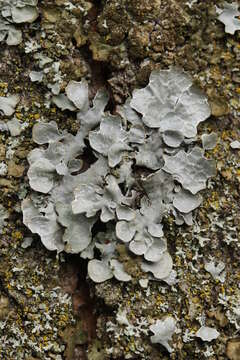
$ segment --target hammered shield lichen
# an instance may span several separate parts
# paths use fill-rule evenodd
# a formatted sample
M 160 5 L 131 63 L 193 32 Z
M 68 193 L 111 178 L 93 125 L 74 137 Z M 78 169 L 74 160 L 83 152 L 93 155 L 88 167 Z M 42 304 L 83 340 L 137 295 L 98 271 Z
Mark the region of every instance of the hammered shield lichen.
M 104 281 L 114 276 L 121 281 L 130 281 L 131 277 L 125 271 L 118 259 L 116 244 L 123 243 L 130 252 L 138 256 L 143 256 L 141 270 L 169 283 L 174 277 L 172 272 L 173 263 L 167 248 L 167 240 L 164 236 L 163 219 L 171 213 L 176 217 L 176 223 L 181 216 L 187 224 L 192 211 L 200 205 L 201 197 L 198 192 L 205 188 L 207 180 L 216 173 L 213 161 L 205 159 L 203 150 L 197 147 L 191 148 L 191 139 L 183 144 L 190 147 L 190 151 L 186 152 L 181 145 L 185 139 L 196 135 L 198 123 L 209 117 L 209 107 L 205 96 L 193 87 L 191 78 L 181 70 L 173 68 L 169 70 L 155 70 L 150 77 L 149 85 L 144 89 L 134 91 L 132 99 L 128 99 L 124 106 L 118 108 L 119 116 L 104 112 L 107 98 L 104 92 L 99 91 L 93 102 L 93 107 L 89 106 L 87 81 L 70 81 L 65 90 L 66 97 L 55 96 L 54 101 L 63 109 L 67 108 L 66 99 L 73 104 L 73 112 L 78 108 L 77 118 L 80 122 L 80 127 L 76 135 L 59 131 L 55 123 L 45 124 L 41 122 L 33 126 L 33 140 L 39 145 L 48 143 L 47 149 L 39 148 L 33 150 L 28 157 L 30 165 L 28 172 L 30 185 L 34 190 L 46 195 L 33 202 L 29 199 L 23 201 L 24 223 L 34 232 L 38 232 L 42 240 L 49 249 L 77 253 L 90 259 L 88 268 L 90 277 L 97 282 Z M 91 229 L 99 220 L 103 223 L 115 223 L 116 238 L 106 255 L 102 245 L 97 243 Z M 88 152 L 98 158 L 87 170 L 81 157 L 86 148 Z M 93 260 L 95 247 L 100 250 L 100 259 Z M 141 171 L 141 167 L 150 169 L 151 174 Z M 136 171 L 138 167 L 141 175 L 138 180 Z M 97 118 L 93 117 L 98 108 Z

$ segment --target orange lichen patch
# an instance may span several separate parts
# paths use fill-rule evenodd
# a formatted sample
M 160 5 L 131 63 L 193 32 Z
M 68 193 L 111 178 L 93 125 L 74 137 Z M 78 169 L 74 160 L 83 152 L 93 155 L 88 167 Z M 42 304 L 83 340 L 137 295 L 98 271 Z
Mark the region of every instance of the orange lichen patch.
M 8 83 L 4 82 L 0 82 L 0 88 L 2 89 L 3 88 L 4 89 L 8 87 Z
M 228 62 L 232 60 L 234 56 L 233 55 L 231 52 L 225 52 L 223 53 L 222 53 L 221 57 L 224 61 Z
M 15 115 L 18 120 L 19 118 L 19 120 L 23 118 L 23 115 L 19 112 L 15 112 Z
M 236 174 L 237 180 L 240 181 L 240 169 L 237 169 Z
M 23 234 L 19 231 L 14 231 L 12 234 L 13 239 L 20 240 L 24 239 L 23 238 Z
M 228 181 L 232 179 L 233 170 L 230 166 L 230 168 L 228 168 L 224 170 L 221 171 L 221 175 L 227 180 L 228 180 Z

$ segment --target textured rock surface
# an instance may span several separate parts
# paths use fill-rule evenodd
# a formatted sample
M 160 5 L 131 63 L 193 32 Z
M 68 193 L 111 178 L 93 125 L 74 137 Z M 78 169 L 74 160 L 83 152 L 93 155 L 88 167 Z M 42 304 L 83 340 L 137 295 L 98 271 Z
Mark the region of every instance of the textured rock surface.
M 173 334 L 171 342 L 171 359 L 238 359 L 239 339 L 235 336 L 239 328 L 239 264 L 240 258 L 239 237 L 240 225 L 239 192 L 240 174 L 238 149 L 232 149 L 229 144 L 239 139 L 240 111 L 239 30 L 233 35 L 225 33 L 223 24 L 218 20 L 215 5 L 221 6 L 220 1 L 128 0 L 96 1 L 73 0 L 39 1 L 39 16 L 33 24 L 17 25 L 22 33 L 22 42 L 16 47 L 1 43 L 0 78 L 0 96 L 14 94 L 21 98 L 14 115 L 21 125 L 21 134 L 12 137 L 5 125 L 10 119 L 8 114 L 1 113 L 0 126 L 0 161 L 5 163 L 9 171 L 0 176 L 0 201 L 8 213 L 8 219 L 0 219 L 1 229 L 0 242 L 0 354 L 7 359 L 160 359 L 168 359 L 169 355 L 161 345 L 151 345 L 149 326 L 168 314 L 175 318 L 178 330 Z M 26 175 L 28 168 L 27 155 L 34 146 L 31 136 L 32 126 L 40 119 L 56 121 L 59 128 L 75 134 L 79 126 L 70 112 L 63 112 L 48 101 L 47 90 L 52 88 L 55 93 L 64 88 L 70 80 L 80 81 L 85 76 L 90 83 L 91 100 L 100 86 L 107 85 L 111 93 L 110 110 L 115 111 L 116 104 L 122 104 L 135 88 L 147 85 L 150 72 L 155 68 L 167 69 L 170 65 L 180 66 L 192 76 L 197 84 L 208 96 L 211 107 L 212 117 L 205 123 L 199 125 L 199 134 L 196 140 L 201 145 L 201 134 L 215 132 L 219 140 L 217 146 L 208 152 L 209 158 L 216 158 L 218 172 L 203 195 L 202 205 L 195 213 L 192 227 L 178 228 L 169 217 L 165 222 L 166 235 L 178 281 L 174 286 L 159 282 L 150 282 L 147 288 L 140 287 L 139 281 L 144 277 L 136 258 L 131 258 L 122 246 L 117 249 L 124 267 L 134 280 L 129 285 L 112 280 L 96 285 L 85 279 L 86 263 L 75 256 L 59 256 L 44 249 L 38 237 L 34 237 L 30 247 L 25 249 L 26 238 L 32 236 L 23 225 L 20 207 L 21 200 L 30 192 Z M 205 262 L 225 263 L 226 278 L 224 282 L 217 281 L 204 268 Z M 194 336 L 201 325 L 216 329 L 220 334 L 218 338 L 207 344 Z M 31 71 L 40 71 L 44 66 L 50 68 L 44 74 L 40 83 L 32 82 L 29 76 Z

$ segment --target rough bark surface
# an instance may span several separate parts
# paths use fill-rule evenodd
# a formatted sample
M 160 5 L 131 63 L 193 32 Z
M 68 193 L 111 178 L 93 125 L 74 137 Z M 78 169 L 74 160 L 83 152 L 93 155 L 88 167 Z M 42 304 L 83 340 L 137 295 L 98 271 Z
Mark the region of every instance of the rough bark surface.
M 239 150 L 231 148 L 230 143 L 240 139 L 240 100 L 240 74 L 239 70 L 240 52 L 240 30 L 233 35 L 226 34 L 223 25 L 217 18 L 215 5 L 222 5 L 220 1 L 152 0 L 97 0 L 88 2 L 83 0 L 41 0 L 39 4 L 39 18 L 32 24 L 18 25 L 23 34 L 22 44 L 10 47 L 1 42 L 0 77 L 0 97 L 8 92 L 20 95 L 22 105 L 17 107 L 15 115 L 19 122 L 27 124 L 23 132 L 15 137 L 0 130 L 0 162 L 7 164 L 7 173 L 0 176 L 0 202 L 9 213 L 9 218 L 5 220 L 0 237 L 0 353 L 3 360 L 65 359 L 69 360 L 128 359 L 240 359 L 240 289 L 239 284 L 240 238 L 240 204 L 239 193 L 240 179 Z M 26 156 L 33 147 L 31 129 L 38 119 L 55 120 L 60 128 L 76 134 L 77 126 L 71 113 L 62 112 L 52 104 L 47 108 L 45 95 L 55 75 L 49 72 L 40 84 L 31 82 L 29 72 L 38 69 L 34 50 L 26 52 L 27 42 L 36 42 L 44 53 L 59 62 L 62 75 L 62 89 L 71 80 L 89 79 L 91 98 L 101 86 L 106 86 L 111 96 L 108 108 L 114 113 L 117 104 L 122 104 L 135 88 L 140 88 L 147 84 L 150 72 L 156 68 L 166 69 L 173 65 L 181 67 L 191 75 L 196 83 L 208 96 L 212 114 L 208 121 L 199 127 L 199 142 L 202 133 L 214 131 L 218 136 L 218 143 L 214 150 L 208 150 L 208 156 L 216 159 L 218 173 L 203 194 L 205 202 L 195 211 L 193 227 L 178 228 L 171 219 L 164 224 L 169 248 L 178 276 L 178 281 L 174 288 L 159 282 L 151 282 L 147 290 L 142 288 L 138 281 L 141 277 L 135 265 L 137 260 L 119 248 L 119 252 L 134 279 L 132 283 L 125 284 L 112 280 L 96 285 L 86 278 L 86 263 L 77 256 L 57 255 L 46 250 L 37 236 L 32 236 L 23 224 L 20 206 L 21 200 L 31 191 L 26 174 L 28 167 Z M 173 314 L 178 320 L 178 330 L 172 338 L 173 353 L 169 354 L 163 346 L 151 344 L 149 325 L 167 314 Z M 226 276 L 224 282 L 215 279 L 204 268 L 205 261 L 212 260 L 218 264 L 221 260 L 225 265 Z M 218 338 L 208 343 L 196 337 L 195 333 L 201 325 L 213 327 L 221 334 Z M 127 312 L 127 318 L 133 330 L 131 334 L 119 320 L 119 314 Z M 33 238 L 32 244 L 26 249 L 24 245 L 29 237 Z M 1 121 L 6 122 L 10 119 L 1 114 Z

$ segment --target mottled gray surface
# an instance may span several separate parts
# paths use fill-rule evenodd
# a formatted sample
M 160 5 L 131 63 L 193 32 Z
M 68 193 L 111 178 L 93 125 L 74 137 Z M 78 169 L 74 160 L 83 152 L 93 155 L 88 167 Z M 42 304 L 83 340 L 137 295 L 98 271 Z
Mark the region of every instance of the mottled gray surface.
M 146 0 L 140 2 L 133 0 L 90 2 L 73 0 L 64 6 L 65 0 L 39 2 L 39 16 L 33 24 L 2 23 L 4 32 L 1 45 L 0 96 L 5 97 L 11 93 L 21 98 L 14 114 L 23 131 L 13 138 L 5 124 L 13 119 L 2 113 L 0 129 L 0 171 L 1 203 L 10 218 L 5 219 L 0 241 L 1 253 L 0 275 L 1 279 L 0 310 L 1 332 L 1 353 L 5 358 L 30 359 L 120 359 L 124 358 L 143 359 L 200 359 L 237 359 L 240 346 L 237 334 L 239 327 L 239 207 L 239 151 L 230 147 L 231 143 L 239 140 L 239 29 L 233 35 L 225 33 L 225 26 L 219 21 L 215 6 L 223 9 L 223 2 Z M 26 174 L 28 169 L 27 155 L 35 146 L 31 140 L 32 126 L 40 119 L 46 122 L 56 121 L 60 130 L 66 130 L 75 136 L 79 128 L 75 114 L 58 111 L 47 92 L 62 93 L 70 80 L 81 81 L 85 76 L 90 84 L 90 100 L 100 86 L 107 85 L 111 95 L 109 110 L 114 111 L 117 104 L 122 104 L 134 89 L 147 86 L 149 75 L 154 68 L 167 69 L 172 65 L 183 68 L 208 97 L 212 117 L 198 127 L 199 134 L 194 141 L 200 147 L 202 133 L 217 132 L 219 144 L 212 150 L 206 151 L 206 157 L 216 159 L 218 173 L 202 194 L 203 200 L 200 209 L 195 211 L 192 226 L 176 226 L 171 215 L 164 221 L 164 229 L 178 282 L 174 286 L 151 280 L 144 289 L 145 274 L 141 271 L 138 257 L 131 257 L 120 244 L 115 250 L 134 282 L 122 283 L 113 279 L 97 285 L 88 280 L 93 301 L 89 296 L 85 279 L 86 263 L 79 264 L 79 258 L 55 259 L 55 253 L 44 250 L 37 235 L 29 248 L 21 247 L 31 235 L 23 225 L 20 204 L 30 191 Z M 161 344 L 152 345 L 150 339 L 153 335 L 148 326 L 164 320 L 167 315 L 175 317 L 177 329 L 169 343 L 174 350 L 170 356 Z M 226 278 L 223 282 L 215 279 L 204 267 L 213 260 L 216 267 L 222 261 L 225 265 Z M 210 342 L 203 341 L 194 335 L 203 326 L 215 329 L 221 334 Z M 121 178 L 127 179 L 129 187 L 133 183 L 128 162 L 119 172 Z M 42 83 L 31 82 L 29 75 L 31 71 L 43 71 Z M 139 142 L 146 135 L 141 128 L 134 136 Z M 57 194 L 69 200 L 69 192 Z M 6 39 L 9 44 L 20 43 L 18 47 L 4 44 Z M 83 115 L 77 114 L 81 124 Z M 73 324 L 72 311 L 75 319 Z

